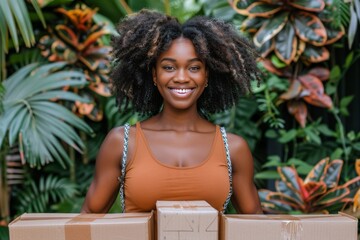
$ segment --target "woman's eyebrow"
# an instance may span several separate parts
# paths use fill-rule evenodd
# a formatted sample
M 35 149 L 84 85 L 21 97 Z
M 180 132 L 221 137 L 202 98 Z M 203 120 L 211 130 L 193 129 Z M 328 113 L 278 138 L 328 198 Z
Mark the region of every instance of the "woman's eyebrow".
M 160 63 L 164 61 L 167 61 L 176 62 L 176 59 L 170 58 L 165 58 L 161 59 Z M 196 62 L 194 61 L 204 62 L 202 61 L 198 58 L 192 58 L 194 59 L 189 59 L 188 62 Z

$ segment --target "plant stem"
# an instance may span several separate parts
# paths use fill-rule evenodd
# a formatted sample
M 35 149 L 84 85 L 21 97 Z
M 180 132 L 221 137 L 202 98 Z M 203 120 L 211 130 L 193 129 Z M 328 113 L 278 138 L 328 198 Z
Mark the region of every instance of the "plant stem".
M 0 222 L 4 220 L 7 224 L 9 220 L 10 209 L 9 211 L 9 191 L 7 182 L 7 178 L 6 169 L 7 169 L 6 158 L 7 152 L 8 154 L 9 147 L 6 140 L 5 140 L 0 151 Z
M 171 15 L 171 11 L 170 2 L 169 0 L 164 0 L 164 4 L 165 12 L 167 15 Z
M 70 180 L 75 183 L 76 179 L 76 168 L 75 155 L 75 151 L 71 146 L 69 149 L 69 155 L 71 160 L 70 169 Z
M 340 118 L 336 112 L 335 111 L 331 111 L 333 114 L 339 126 L 340 138 L 344 153 L 345 157 L 345 164 L 344 168 L 345 172 L 345 177 L 346 181 L 348 178 L 347 173 L 348 175 L 348 164 L 349 158 L 346 147 L 346 142 L 345 138 L 344 127 L 342 122 Z
M 126 2 L 125 0 L 120 0 L 121 7 L 122 6 L 125 10 L 127 14 L 130 14 L 134 12 L 132 10 Z

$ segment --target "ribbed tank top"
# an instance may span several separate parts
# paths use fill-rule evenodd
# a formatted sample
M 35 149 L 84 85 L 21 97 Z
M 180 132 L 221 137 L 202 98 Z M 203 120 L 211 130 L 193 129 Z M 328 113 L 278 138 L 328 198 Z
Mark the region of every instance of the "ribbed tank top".
M 217 210 L 221 211 L 228 195 L 230 186 L 225 149 L 219 126 L 216 126 L 216 131 L 210 152 L 205 160 L 196 166 L 186 167 L 177 167 L 169 166 L 157 160 L 152 153 L 139 123 L 136 126 L 135 152 L 131 160 L 130 158 L 126 167 L 125 184 L 125 200 L 126 212 L 148 212 L 155 209 L 157 200 L 204 200 Z

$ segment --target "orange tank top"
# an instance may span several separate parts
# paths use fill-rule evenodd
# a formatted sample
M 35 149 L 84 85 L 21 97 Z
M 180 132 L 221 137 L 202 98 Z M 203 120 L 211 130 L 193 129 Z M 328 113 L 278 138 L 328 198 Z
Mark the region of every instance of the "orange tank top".
M 153 156 L 140 125 L 140 123 L 136 123 L 136 143 L 135 152 L 132 159 L 129 160 L 126 167 L 125 182 L 125 207 L 126 212 L 148 212 L 155 209 L 157 200 L 205 200 L 213 207 L 219 211 L 223 211 L 223 207 L 228 195 L 230 186 L 225 149 L 219 126 L 216 126 L 216 131 L 214 140 L 210 152 L 205 160 L 197 166 L 189 167 L 174 167 L 163 164 Z

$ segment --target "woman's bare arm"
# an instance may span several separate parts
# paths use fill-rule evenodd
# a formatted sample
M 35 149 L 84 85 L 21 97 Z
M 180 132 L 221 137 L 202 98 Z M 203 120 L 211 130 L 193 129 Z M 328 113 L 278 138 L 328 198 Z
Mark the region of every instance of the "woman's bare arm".
M 123 147 L 124 131 L 122 127 L 113 129 L 107 136 L 101 146 L 97 157 L 94 178 L 88 190 L 81 212 L 86 213 L 104 213 L 108 212 L 116 198 L 120 184 L 118 178 L 121 174 L 121 160 Z
M 247 143 L 244 139 L 236 135 L 232 134 L 228 134 L 229 145 L 232 164 L 233 190 L 232 202 L 234 206 L 238 213 L 249 214 L 257 214 L 262 213 L 262 210 L 256 187 L 253 181 L 254 170 L 253 159 L 251 152 Z

